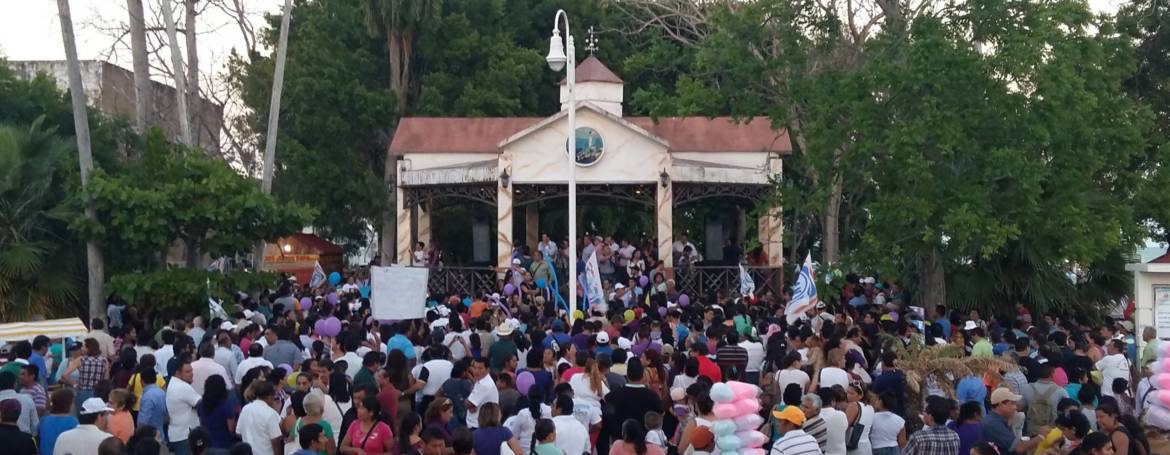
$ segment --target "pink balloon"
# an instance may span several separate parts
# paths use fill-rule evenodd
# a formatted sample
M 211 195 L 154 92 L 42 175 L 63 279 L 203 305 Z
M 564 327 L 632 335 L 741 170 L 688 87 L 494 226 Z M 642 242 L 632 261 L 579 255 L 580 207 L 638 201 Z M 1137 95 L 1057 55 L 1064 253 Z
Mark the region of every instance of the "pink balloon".
M 516 378 L 516 385 L 517 389 L 521 394 L 526 396 L 533 385 L 534 385 L 535 381 L 534 375 L 528 371 L 521 371 Z
M 1158 388 L 1162 390 L 1170 390 L 1170 373 L 1161 373 L 1156 375 L 1155 379 L 1155 383 L 1159 386 Z
M 688 306 L 690 302 L 689 296 L 685 295 L 687 294 L 683 294 L 679 296 L 678 300 L 678 304 L 681 306 Z

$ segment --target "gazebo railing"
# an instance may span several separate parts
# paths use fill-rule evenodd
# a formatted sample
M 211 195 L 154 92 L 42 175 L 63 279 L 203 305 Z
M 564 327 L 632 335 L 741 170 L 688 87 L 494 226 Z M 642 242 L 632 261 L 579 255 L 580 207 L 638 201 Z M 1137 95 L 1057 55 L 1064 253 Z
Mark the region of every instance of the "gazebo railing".
M 732 296 L 738 296 L 740 288 L 740 269 L 736 266 L 694 266 L 687 268 L 675 268 L 675 275 L 676 284 L 680 291 L 693 297 L 705 296 L 711 293 L 725 291 Z M 781 290 L 778 286 L 783 286 L 783 269 L 779 267 L 745 267 L 755 283 L 755 295 L 761 295 L 769 291 L 779 295 Z
M 486 293 L 497 292 L 496 285 L 497 276 L 495 270 L 490 267 L 474 267 L 443 266 L 431 268 L 429 272 L 428 291 L 434 295 L 447 295 L 454 294 L 480 296 Z

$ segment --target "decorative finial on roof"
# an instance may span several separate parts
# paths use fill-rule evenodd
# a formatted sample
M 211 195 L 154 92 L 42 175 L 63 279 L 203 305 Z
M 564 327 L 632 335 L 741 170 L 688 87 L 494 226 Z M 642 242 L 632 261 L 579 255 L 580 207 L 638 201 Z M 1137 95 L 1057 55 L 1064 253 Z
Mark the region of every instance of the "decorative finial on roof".
M 598 41 L 595 35 L 595 31 L 593 26 L 590 26 L 588 30 L 588 37 L 587 37 L 585 50 L 589 52 L 591 56 L 596 53 L 598 49 L 597 45 Z

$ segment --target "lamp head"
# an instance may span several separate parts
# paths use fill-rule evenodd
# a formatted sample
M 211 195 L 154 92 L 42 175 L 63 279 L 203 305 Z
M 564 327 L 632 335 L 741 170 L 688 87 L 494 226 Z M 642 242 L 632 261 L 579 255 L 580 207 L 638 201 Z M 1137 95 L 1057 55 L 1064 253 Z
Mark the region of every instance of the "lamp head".
M 564 68 L 567 61 L 567 57 L 565 53 L 563 43 L 560 35 L 559 28 L 554 28 L 552 37 L 550 39 L 549 53 L 546 57 L 549 67 L 555 72 L 559 72 Z

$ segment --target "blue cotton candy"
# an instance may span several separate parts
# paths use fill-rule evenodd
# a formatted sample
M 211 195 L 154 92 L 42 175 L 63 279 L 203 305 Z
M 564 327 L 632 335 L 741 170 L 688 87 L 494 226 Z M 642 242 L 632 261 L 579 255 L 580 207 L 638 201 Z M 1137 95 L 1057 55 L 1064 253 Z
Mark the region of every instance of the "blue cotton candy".
M 712 425 L 711 429 L 714 434 L 718 436 L 723 436 L 735 434 L 738 429 L 733 421 L 723 420 L 718 420 Z
M 713 401 L 717 403 L 724 403 L 729 402 L 735 399 L 735 395 L 730 387 L 725 383 L 720 382 L 713 385 L 710 390 L 710 396 Z
M 738 450 L 742 445 L 740 438 L 734 435 L 724 436 L 717 438 L 716 443 L 717 447 L 723 452 L 734 451 Z

